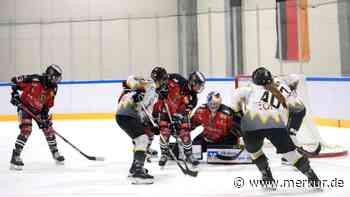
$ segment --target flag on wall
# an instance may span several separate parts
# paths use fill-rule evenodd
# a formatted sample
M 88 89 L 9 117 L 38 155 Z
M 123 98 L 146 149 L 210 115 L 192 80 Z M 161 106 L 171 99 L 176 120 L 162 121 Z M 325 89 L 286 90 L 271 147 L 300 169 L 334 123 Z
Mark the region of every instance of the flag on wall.
M 299 61 L 299 52 L 300 54 L 300 61 L 309 61 L 310 57 L 309 39 L 308 20 L 307 0 L 300 0 L 300 5 L 298 9 L 298 0 L 276 0 L 277 6 L 276 16 L 277 40 L 277 45 L 276 58 L 280 59 L 280 52 L 282 55 L 282 60 L 288 60 Z M 280 51 L 280 43 L 282 47 Z

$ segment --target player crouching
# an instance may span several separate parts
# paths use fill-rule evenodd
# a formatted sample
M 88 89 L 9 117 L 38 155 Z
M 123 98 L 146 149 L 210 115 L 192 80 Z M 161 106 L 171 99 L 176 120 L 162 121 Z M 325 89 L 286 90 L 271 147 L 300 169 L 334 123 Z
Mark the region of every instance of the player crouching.
M 208 155 L 207 159 L 208 163 L 251 163 L 250 157 L 246 151 L 244 152 L 244 147 L 239 145 L 240 129 L 240 122 L 241 114 L 235 112 L 229 107 L 222 103 L 222 98 L 219 92 L 213 91 L 207 95 L 207 103 L 202 105 L 196 110 L 191 118 L 191 122 L 192 130 L 200 126 L 203 126 L 203 131 L 193 139 L 193 146 L 200 145 L 201 149 L 201 154 L 208 151 Z

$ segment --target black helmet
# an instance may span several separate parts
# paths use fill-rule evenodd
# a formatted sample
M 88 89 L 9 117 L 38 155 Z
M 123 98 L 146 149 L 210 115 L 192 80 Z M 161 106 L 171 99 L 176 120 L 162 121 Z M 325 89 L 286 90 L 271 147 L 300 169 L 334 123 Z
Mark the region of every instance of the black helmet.
M 44 75 L 47 76 L 47 79 L 50 84 L 56 84 L 61 81 L 62 77 L 62 69 L 57 65 L 53 64 L 47 67 L 45 72 Z
M 261 85 L 263 86 L 269 84 L 271 84 L 273 81 L 272 75 L 270 71 L 263 67 L 259 67 L 255 71 L 254 70 L 252 75 L 253 83 L 257 85 Z
M 151 78 L 156 82 L 160 82 L 160 84 L 162 84 L 168 79 L 168 75 L 166 70 L 162 67 L 157 66 L 153 68 L 151 72 Z
M 194 91 L 198 93 L 200 93 L 204 88 L 205 83 L 206 79 L 203 73 L 202 73 L 198 71 L 194 71 L 190 73 L 188 81 L 189 81 L 189 86 L 190 90 Z M 196 90 L 192 89 L 196 86 L 197 86 Z

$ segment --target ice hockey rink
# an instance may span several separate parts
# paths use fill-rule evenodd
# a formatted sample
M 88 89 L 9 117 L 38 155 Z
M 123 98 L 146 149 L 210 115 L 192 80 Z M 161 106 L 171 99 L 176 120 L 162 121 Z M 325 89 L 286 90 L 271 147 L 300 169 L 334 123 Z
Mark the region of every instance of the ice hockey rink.
M 65 165 L 56 165 L 52 159 L 43 134 L 34 126 L 33 131 L 22 154 L 25 165 L 23 171 L 9 171 L 9 163 L 12 150 L 16 138 L 19 132 L 17 122 L 0 122 L 0 197 L 15 197 L 24 196 L 29 197 L 54 196 L 61 197 L 86 196 L 92 197 L 107 196 L 152 196 L 156 197 L 171 196 L 211 196 L 215 197 L 232 196 L 244 196 L 248 197 L 261 196 L 346 196 L 350 193 L 350 177 L 348 173 L 350 169 L 350 157 L 319 159 L 311 159 L 311 165 L 322 180 L 329 180 L 329 187 L 324 187 L 323 192 L 315 191 L 308 188 L 284 188 L 278 187 L 276 191 L 265 191 L 258 187 L 253 187 L 248 184 L 249 179 L 260 179 L 260 174 L 254 165 L 209 165 L 202 162 L 199 168 L 199 175 L 195 178 L 183 175 L 176 164 L 172 161 L 161 171 L 155 158 L 152 163 L 147 163 L 146 167 L 155 178 L 154 185 L 132 185 L 127 177 L 132 157 L 131 141 L 123 131 L 118 128 L 114 120 L 87 120 L 82 121 L 55 121 L 54 125 L 57 131 L 88 155 L 105 157 L 106 161 L 89 161 L 62 140 L 58 138 L 59 149 L 66 159 Z M 275 179 L 279 180 L 290 179 L 305 179 L 303 175 L 289 166 L 281 166 L 280 157 L 270 148 L 265 148 L 267 153 Z M 336 143 L 350 149 L 350 133 L 345 129 L 330 127 L 319 127 L 321 135 L 329 143 Z M 238 177 L 244 178 L 245 183 L 244 187 L 234 188 L 234 180 Z M 331 188 L 331 180 L 344 181 L 343 185 Z M 151 147 L 159 150 L 157 137 Z

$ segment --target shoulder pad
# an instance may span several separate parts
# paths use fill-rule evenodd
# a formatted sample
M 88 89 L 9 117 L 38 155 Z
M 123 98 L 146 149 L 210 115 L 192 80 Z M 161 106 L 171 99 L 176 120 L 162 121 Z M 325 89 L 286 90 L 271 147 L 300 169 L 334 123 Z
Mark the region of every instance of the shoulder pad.
M 232 116 L 233 114 L 233 110 L 229 107 L 223 104 L 220 106 L 220 112 L 221 112 L 229 116 Z
M 173 73 L 169 74 L 169 79 L 175 81 L 175 82 L 180 84 L 182 87 L 182 84 L 186 83 L 186 79 L 181 75 L 176 73 Z
M 203 109 L 207 108 L 207 104 L 203 104 L 199 106 L 198 109 Z

